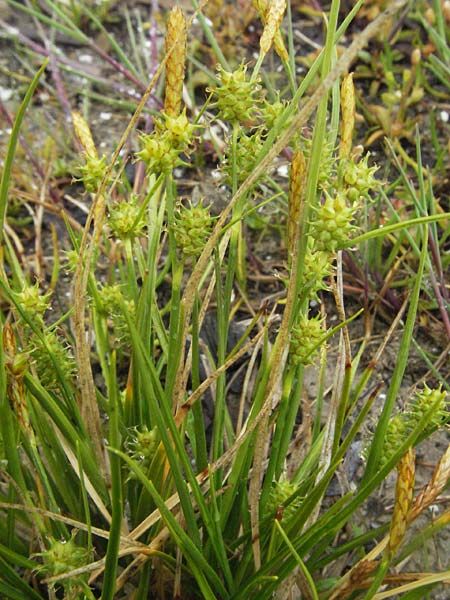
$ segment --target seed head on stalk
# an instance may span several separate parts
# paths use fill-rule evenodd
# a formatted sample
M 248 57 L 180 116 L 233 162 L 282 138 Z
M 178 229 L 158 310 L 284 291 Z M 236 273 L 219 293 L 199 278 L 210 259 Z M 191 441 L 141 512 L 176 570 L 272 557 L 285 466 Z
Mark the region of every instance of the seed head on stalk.
M 186 19 L 180 7 L 176 6 L 170 12 L 167 25 L 165 40 L 165 51 L 167 56 L 166 69 L 166 75 L 165 98 L 164 110 L 167 115 L 172 117 L 176 117 L 180 114 L 182 99 L 182 91 L 185 72 L 186 56 L 186 42 L 187 38 Z
M 411 446 L 401 459 L 398 465 L 398 474 L 395 497 L 395 504 L 391 524 L 389 542 L 386 551 L 388 558 L 392 557 L 404 538 L 406 532 L 408 511 L 409 512 L 413 496 L 415 475 L 415 451 Z

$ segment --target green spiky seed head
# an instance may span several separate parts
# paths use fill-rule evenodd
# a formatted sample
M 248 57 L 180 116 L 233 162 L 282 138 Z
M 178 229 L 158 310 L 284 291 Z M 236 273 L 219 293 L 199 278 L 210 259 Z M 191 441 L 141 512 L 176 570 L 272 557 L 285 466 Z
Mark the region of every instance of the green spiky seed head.
M 134 460 L 141 462 L 152 458 L 158 446 L 160 439 L 157 428 L 149 429 L 145 426 L 141 428 L 136 428 L 134 429 L 130 438 L 127 443 L 127 446 L 131 452 Z
M 297 486 L 293 483 L 287 480 L 283 480 L 278 482 L 273 482 L 267 505 L 264 510 L 264 514 L 272 514 L 274 513 L 281 518 L 284 523 L 288 523 L 296 514 L 301 503 L 301 498 L 297 497 L 285 506 L 287 502 L 297 490 Z
M 272 103 L 265 100 L 262 106 L 261 111 L 261 117 L 266 129 L 269 130 L 273 127 L 276 121 L 286 108 L 287 103 L 278 99 Z M 289 119 L 286 124 L 287 127 L 291 119 Z
M 213 221 L 210 215 L 209 207 L 204 206 L 201 202 L 194 206 L 191 204 L 181 206 L 176 213 L 174 228 L 174 234 L 177 245 L 181 250 L 184 256 L 198 256 L 202 251 L 211 233 Z
M 332 196 L 325 192 L 325 200 L 322 205 L 315 209 L 315 218 L 312 224 L 311 234 L 316 242 L 316 248 L 328 252 L 336 252 L 339 248 L 343 244 L 349 240 L 356 227 L 352 224 L 356 207 L 347 205 L 345 192 L 338 192 Z
M 319 343 L 323 338 L 325 333 L 323 327 L 324 319 L 319 316 L 310 319 L 306 316 L 302 315 L 292 330 L 290 349 L 290 355 L 292 362 L 296 365 L 302 364 L 307 365 L 312 363 L 320 348 Z
M 303 281 L 309 298 L 317 298 L 317 292 L 321 290 L 326 290 L 328 287 L 325 281 L 333 271 L 332 257 L 329 253 L 321 250 L 314 249 L 314 242 L 313 238 L 309 237 L 304 260 Z
M 119 344 L 122 349 L 130 343 L 130 336 L 127 315 L 133 322 L 135 318 L 135 304 L 133 300 L 127 299 L 124 295 L 122 286 L 118 284 L 112 285 L 104 285 L 98 291 L 98 309 L 101 314 L 109 318 L 108 324 L 113 329 L 116 340 L 113 342 Z
M 442 391 L 442 385 L 435 389 L 430 388 L 425 384 L 423 390 L 417 391 L 415 396 L 411 402 L 408 412 L 409 418 L 411 421 L 410 426 L 412 426 L 420 421 L 433 408 L 426 428 L 432 430 L 441 426 L 443 422 L 448 415 L 447 411 L 448 405 L 450 399 L 446 391 Z
M 393 416 L 389 421 L 387 428 L 380 461 L 380 467 L 384 466 L 393 456 L 408 436 L 410 432 L 410 430 L 402 412 Z
M 179 159 L 179 152 L 177 148 L 172 146 L 170 138 L 156 133 L 149 134 L 141 134 L 140 139 L 142 150 L 136 153 L 137 158 L 143 161 L 146 166 L 147 172 L 158 174 L 162 172 L 164 173 L 169 171 L 183 162 Z
M 407 403 L 403 411 L 390 419 L 387 430 L 383 447 L 381 459 L 381 466 L 385 465 L 416 427 L 423 418 L 428 414 L 428 421 L 423 427 L 422 433 L 425 437 L 431 434 L 433 431 L 442 426 L 448 416 L 448 410 L 449 398 L 447 393 L 442 390 L 441 386 L 435 389 L 431 389 L 425 383 L 424 390 L 417 391 L 413 399 Z
M 39 284 L 37 283 L 33 285 L 26 284 L 20 292 L 15 293 L 15 297 L 24 311 L 34 317 L 37 315 L 42 316 L 50 306 L 50 302 L 51 293 L 41 294 L 39 288 Z
M 237 141 L 235 160 L 237 181 L 238 185 L 244 181 L 252 172 L 255 158 L 258 155 L 263 143 L 260 131 L 252 135 L 246 135 L 242 130 Z M 233 161 L 227 156 L 222 168 L 224 175 L 224 182 L 232 186 L 233 178 Z
M 378 167 L 376 166 L 369 167 L 368 164 L 370 153 L 367 153 L 364 158 L 356 162 L 354 159 L 346 160 L 344 165 L 343 174 L 343 179 L 346 186 L 346 193 L 348 200 L 352 203 L 358 202 L 362 196 L 367 196 L 371 190 L 375 189 L 378 183 L 375 177 Z
M 56 577 L 61 576 L 70 571 L 86 566 L 91 561 L 91 553 L 88 549 L 78 546 L 75 541 L 76 531 L 73 531 L 69 540 L 57 540 L 53 537 L 49 537 L 47 550 L 37 554 L 41 557 L 43 564 L 37 569 L 50 577 Z M 60 584 L 64 589 L 64 597 L 71 600 L 81 597 L 82 592 L 86 585 L 87 575 L 84 574 L 62 579 Z M 53 586 L 57 585 L 59 581 L 56 581 Z
M 145 223 L 144 216 L 141 212 L 141 207 L 138 203 L 137 197 L 132 195 L 128 201 L 123 201 L 114 205 L 110 208 L 108 223 L 114 235 L 119 239 L 123 241 L 127 239 L 133 240 L 141 235 L 145 227 Z
M 37 336 L 33 336 L 32 341 L 32 348 L 30 354 L 41 382 L 42 386 L 49 390 L 58 390 L 61 384 L 60 377 L 67 383 L 72 382 L 76 369 L 76 365 L 69 346 L 57 333 L 54 329 L 50 329 L 44 332 L 44 337 Z
M 107 159 L 105 155 L 99 157 L 95 155 L 85 154 L 85 164 L 78 167 L 78 169 L 80 176 L 79 180 L 81 180 L 87 192 L 96 193 L 105 174 L 107 166 Z
M 140 141 L 143 150 L 136 153 L 137 158 L 144 162 L 148 172 L 158 174 L 162 172 L 167 172 L 177 166 L 186 164 L 180 157 L 181 154 L 190 152 L 188 151 L 194 137 L 194 132 L 198 125 L 189 124 L 185 110 L 176 117 L 167 115 L 163 113 L 161 119 L 155 119 L 155 130 L 150 134 L 140 134 Z
M 175 117 L 163 114 L 164 122 L 159 121 L 156 126 L 162 133 L 166 133 L 172 142 L 174 146 L 184 151 L 191 142 L 194 136 L 194 132 L 197 126 L 189 123 L 186 114 L 185 108 L 182 113 Z
M 209 88 L 208 91 L 212 92 L 215 101 L 214 104 L 217 108 L 219 113 L 219 118 L 232 123 L 240 123 L 251 122 L 255 117 L 260 89 L 258 82 L 248 81 L 246 77 L 247 66 L 241 64 L 235 71 L 229 72 L 220 67 L 218 73 L 220 85 L 216 87 Z

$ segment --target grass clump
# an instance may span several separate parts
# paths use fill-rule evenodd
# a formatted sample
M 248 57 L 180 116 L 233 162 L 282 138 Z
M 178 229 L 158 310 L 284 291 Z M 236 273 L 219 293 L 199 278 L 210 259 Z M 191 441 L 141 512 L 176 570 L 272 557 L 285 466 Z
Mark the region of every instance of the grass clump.
M 397 147 L 390 156 L 397 175 L 384 171 L 354 144 L 357 99 L 350 67 L 364 47 L 405 4 L 397 1 L 359 33 L 339 59 L 338 49 L 361 3 L 339 22 L 339 2 L 332 2 L 327 16 L 323 46 L 304 76 L 297 76 L 290 6 L 276 0 L 255 3 L 261 26 L 256 60 L 228 59 L 194 1 L 195 13 L 218 67 L 211 69 L 188 52 L 191 21 L 178 6 L 168 13 L 164 52 L 149 84 L 135 103 L 120 141 L 99 157 L 100 132 L 90 132 L 89 111 L 70 110 L 77 158 L 78 193 L 89 205 L 83 226 L 61 209 L 63 232 L 52 236 L 52 269 L 29 260 L 7 214 L 11 194 L 24 180 L 15 169 L 19 136 L 38 110 L 31 102 L 47 64 L 36 73 L 15 118 L 5 158 L 0 193 L 2 228 L 0 278 L 3 342 L 0 360 L 1 461 L 0 594 L 6 598 L 181 598 L 234 599 L 374 597 L 383 585 L 394 595 L 403 581 L 395 570 L 416 548 L 407 536 L 419 516 L 440 496 L 448 481 L 448 450 L 436 460 L 434 475 L 416 493 L 414 448 L 447 423 L 448 389 L 440 362 L 422 347 L 416 331 L 424 299 L 435 302 L 445 331 L 446 289 L 442 282 L 449 217 L 433 196 L 433 179 L 424 175 L 420 137 L 416 132 L 416 161 L 404 161 Z M 128 11 L 131 59 L 94 12 L 86 11 L 93 30 L 100 29 L 110 42 L 111 56 L 95 44 L 69 10 L 46 0 L 46 10 L 23 6 L 26 15 L 91 47 L 128 81 L 136 80 L 143 65 Z M 397 466 L 397 483 L 391 520 L 371 530 L 360 513 Z M 414 347 L 430 368 L 424 388 L 397 414 L 396 403 Z M 375 381 L 379 362 L 400 335 L 394 370 L 385 385 Z M 410 590 L 438 585 L 449 574 L 422 572 L 404 574 Z M 378 310 L 393 320 L 368 360 Z M 356 476 L 345 468 L 364 441 L 364 469 Z M 284 79 L 281 90 L 274 87 L 268 59 L 280 61 Z M 55 65 L 56 96 L 66 109 L 70 107 L 59 70 Z M 402 281 L 406 292 L 394 317 L 386 309 Z M 42 245 L 42 212 L 48 204 L 36 200 L 35 235 Z M 420 531 L 425 540 L 445 528 L 445 519 Z M 57 182 L 50 175 L 43 184 L 44 196 L 56 193 Z M 410 200 L 396 211 L 393 198 L 400 189 Z M 278 271 L 265 258 L 274 238 Z M 191 189 L 207 189 L 219 171 L 219 182 L 208 195 Z M 66 270 L 59 264 L 63 248 L 70 256 Z M 365 333 L 356 345 L 353 333 L 360 324 Z M 388 275 L 380 265 L 387 252 L 391 269 Z M 196 76 L 202 83 L 202 104 L 195 91 Z M 385 277 L 381 291 L 373 292 L 377 277 Z M 68 298 L 59 292 L 69 275 Z M 407 281 L 396 279 L 401 263 Z M 165 87 L 156 84 L 165 67 Z M 336 567 L 345 556 L 347 572 Z M 413 185 L 407 168 L 416 168 Z M 279 177 L 286 165 L 289 181 Z

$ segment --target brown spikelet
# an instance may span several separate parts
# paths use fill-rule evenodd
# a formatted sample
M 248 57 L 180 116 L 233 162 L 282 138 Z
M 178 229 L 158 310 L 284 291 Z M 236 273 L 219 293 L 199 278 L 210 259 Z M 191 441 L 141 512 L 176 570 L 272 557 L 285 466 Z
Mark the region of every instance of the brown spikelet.
M 408 516 L 408 522 L 413 521 L 424 510 L 431 505 L 446 486 L 450 476 L 450 445 L 449 445 L 437 465 L 429 482 L 422 492 L 417 496 Z
M 305 187 L 306 177 L 307 172 L 306 167 L 306 161 L 302 152 L 298 149 L 293 155 L 291 164 L 288 200 L 287 244 L 288 252 L 290 257 L 295 251 L 295 238 L 300 212 L 303 191 Z
M 374 560 L 362 559 L 352 568 L 348 577 L 345 577 L 343 583 L 334 589 L 333 593 L 329 600 L 341 600 L 350 597 L 352 593 L 362 588 L 370 586 L 370 577 L 379 565 L 379 560 Z
M 72 111 L 72 120 L 75 132 L 76 135 L 84 149 L 87 155 L 94 157 L 98 157 L 98 155 L 89 126 L 84 118 L 80 113 L 76 111 Z
M 12 327 L 9 323 L 5 323 L 3 327 L 3 346 L 5 363 L 7 378 L 7 393 L 19 424 L 26 436 L 30 439 L 34 439 L 34 433 L 31 426 L 23 381 L 23 372 L 26 366 L 19 363 L 16 342 Z
M 286 7 L 286 0 L 271 0 L 264 18 L 265 21 L 264 28 L 260 41 L 260 47 L 261 53 L 266 54 L 270 49 L 278 31 L 284 16 L 284 14 Z
M 397 469 L 398 474 L 397 479 L 394 510 L 391 523 L 389 541 L 386 550 L 388 558 L 391 558 L 402 541 L 404 537 L 408 520 L 408 513 L 410 508 L 413 495 L 415 474 L 415 450 L 411 447 L 400 460 Z
M 352 148 L 352 141 L 354 129 L 355 117 L 355 94 L 353 80 L 353 74 L 350 73 L 344 77 L 341 87 L 341 111 L 342 115 L 341 128 L 341 137 L 339 151 L 339 158 L 349 158 Z
M 187 38 L 186 21 L 183 11 L 177 6 L 170 11 L 167 26 L 165 40 L 165 50 L 167 58 L 166 67 L 165 101 L 164 108 L 165 113 L 172 117 L 176 117 L 181 113 L 182 91 L 185 71 L 186 55 L 186 42 Z
M 289 57 L 287 50 L 284 43 L 283 37 L 281 32 L 278 28 L 273 39 L 274 48 L 277 53 L 282 60 L 286 62 L 288 61 Z M 253 0 L 253 4 L 259 14 L 259 15 L 264 26 L 265 26 L 267 21 L 266 17 L 268 12 L 268 0 Z

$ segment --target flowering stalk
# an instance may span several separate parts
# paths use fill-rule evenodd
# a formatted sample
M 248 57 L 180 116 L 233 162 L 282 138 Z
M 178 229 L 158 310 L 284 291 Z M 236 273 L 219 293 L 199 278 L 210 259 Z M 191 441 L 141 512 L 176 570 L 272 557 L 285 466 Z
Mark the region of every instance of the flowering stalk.
M 296 250 L 296 233 L 301 211 L 302 196 L 305 187 L 307 170 L 305 158 L 301 150 L 297 150 L 294 154 L 292 158 L 290 173 L 288 201 L 287 243 L 288 256 L 289 265 L 292 259 L 292 255 Z
M 341 88 L 341 111 L 342 115 L 341 128 L 341 137 L 339 151 L 339 159 L 345 159 L 349 158 L 352 147 L 352 142 L 355 119 L 355 94 L 353 80 L 353 74 L 351 73 L 344 77 Z
M 391 524 L 389 542 L 386 551 L 386 556 L 389 560 L 393 556 L 396 550 L 400 545 L 405 535 L 407 524 L 407 518 L 413 496 L 415 475 L 415 450 L 411 447 L 402 458 L 398 465 L 398 476 L 396 488 L 395 503 Z
M 166 68 L 166 75 L 165 98 L 164 110 L 167 115 L 172 117 L 176 117 L 180 114 L 182 99 L 182 91 L 185 72 L 186 56 L 186 42 L 187 38 L 186 27 L 186 20 L 182 10 L 176 5 L 170 12 L 167 24 L 165 40 L 165 52 L 167 57 Z
M 253 3 L 259 14 L 264 26 L 264 31 L 260 41 L 261 50 L 264 43 L 267 48 L 264 52 L 265 55 L 270 48 L 273 39 L 274 49 L 284 62 L 288 62 L 289 57 L 279 28 L 286 8 L 286 2 L 283 0 L 280 2 L 272 1 L 268 7 L 268 0 L 254 0 Z M 266 32 L 266 39 L 263 43 L 264 32 Z M 270 35 L 273 38 L 270 40 Z M 270 18 L 271 23 L 268 22 Z

